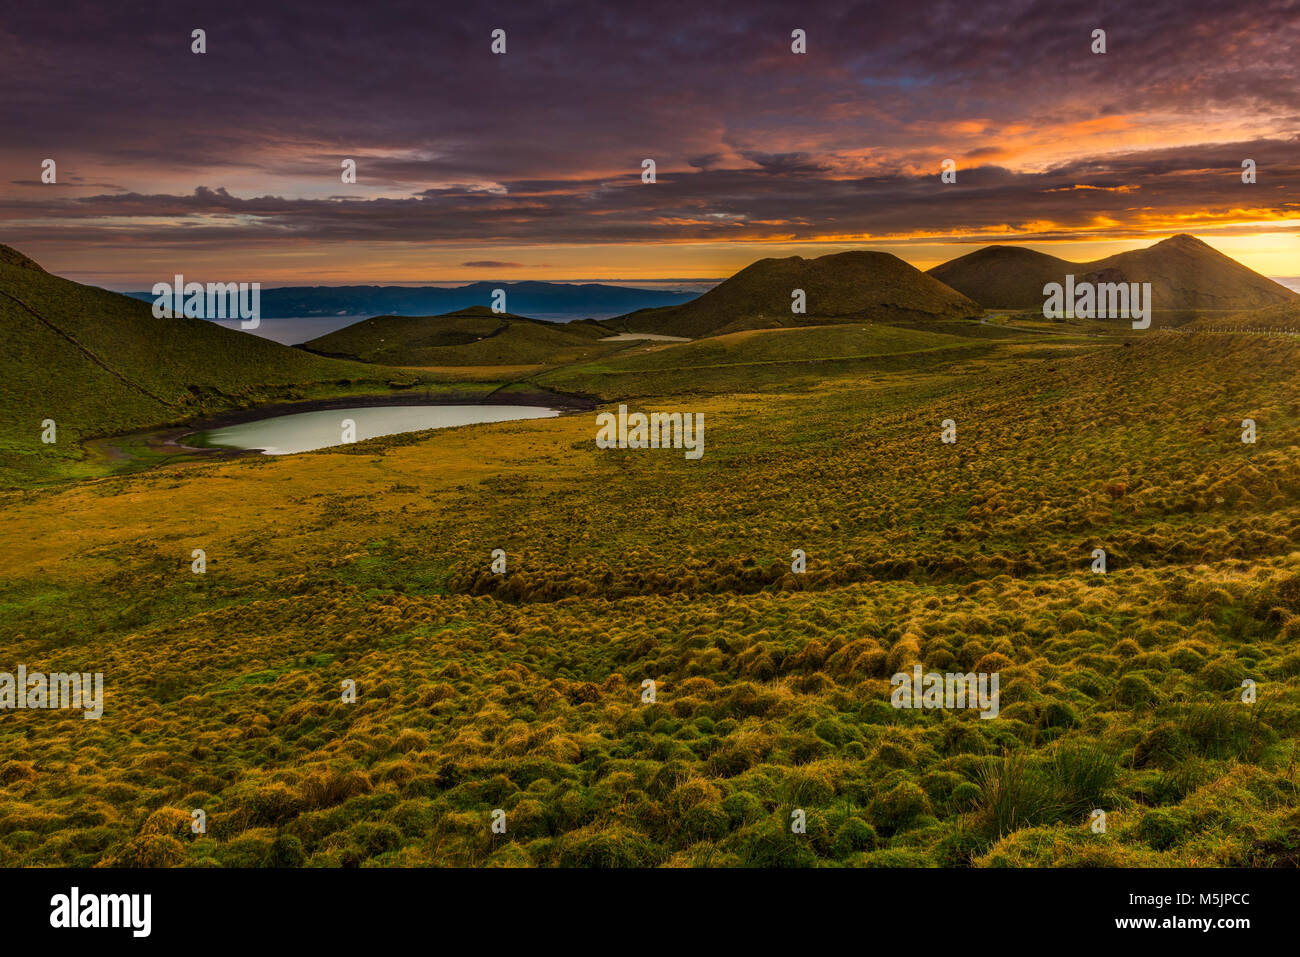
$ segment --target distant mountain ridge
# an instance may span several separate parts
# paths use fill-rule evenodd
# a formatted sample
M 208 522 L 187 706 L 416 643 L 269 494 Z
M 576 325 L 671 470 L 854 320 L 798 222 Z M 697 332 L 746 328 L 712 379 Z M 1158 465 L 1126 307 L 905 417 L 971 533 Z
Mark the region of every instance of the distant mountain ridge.
M 1067 274 L 1074 275 L 1076 283 L 1152 283 L 1151 303 L 1155 311 L 1252 310 L 1299 300 L 1299 294 L 1252 270 L 1189 234 L 1180 234 L 1143 249 L 1128 251 L 1090 262 L 1072 262 L 1026 248 L 1010 246 L 989 246 L 930 269 L 928 274 L 990 309 L 1038 309 L 1044 304 L 1043 286 L 1050 282 L 1063 283 Z
M 344 286 L 300 286 L 261 289 L 261 316 L 267 319 L 297 317 L 356 315 L 426 316 L 444 314 L 477 306 L 491 306 L 495 289 L 505 289 L 507 309 L 510 313 L 563 319 L 608 318 L 641 309 L 678 305 L 694 298 L 696 294 L 593 283 L 554 283 L 542 281 L 500 282 L 481 281 L 455 287 L 413 287 L 370 285 Z M 149 292 L 130 292 L 131 297 L 152 302 L 155 297 Z
M 808 259 L 799 256 L 758 260 L 694 300 L 679 306 L 637 312 L 607 321 L 606 325 L 625 331 L 654 333 L 698 338 L 746 330 L 827 324 L 865 320 L 878 321 L 946 320 L 976 317 L 983 311 L 977 303 L 888 252 L 852 251 Z M 801 315 L 792 311 L 794 290 L 804 290 L 807 311 Z

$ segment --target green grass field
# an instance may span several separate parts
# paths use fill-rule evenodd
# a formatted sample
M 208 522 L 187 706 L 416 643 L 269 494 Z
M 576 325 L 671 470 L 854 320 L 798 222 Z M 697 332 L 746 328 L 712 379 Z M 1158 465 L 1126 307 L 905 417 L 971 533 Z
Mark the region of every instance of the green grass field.
M 922 328 L 859 325 L 749 333 L 669 346 L 654 344 L 505 381 L 706 416 L 706 453 L 596 449 L 592 413 L 404 435 L 296 456 L 196 463 L 0 492 L 8 545 L 0 556 L 0 624 L 11 661 L 33 669 L 103 671 L 107 696 L 101 721 L 59 711 L 9 711 L 0 726 L 0 865 L 992 866 L 1009 865 L 1295 866 L 1300 839 L 1296 736 L 1300 729 L 1300 349 L 1293 338 L 1165 332 L 1096 338 L 962 322 Z M 1001 674 L 1001 713 L 891 708 L 889 676 L 913 667 Z M 192 549 L 206 550 L 207 574 L 191 573 Z M 807 574 L 790 572 L 792 550 L 807 552 Z M 1107 574 L 1089 571 L 1097 547 L 1108 552 Z M 942 420 L 956 421 L 957 443 L 940 443 Z M 1240 441 L 1245 417 L 1257 421 L 1257 443 Z M 207 833 L 190 832 L 194 808 L 206 811 Z M 506 574 L 490 571 L 495 548 L 507 552 Z M 356 681 L 357 702 L 341 701 L 343 681 Z M 1093 810 L 1106 812 L 1105 833 L 1089 828 Z M 1257 701 L 1241 701 L 1243 680 L 1256 682 Z M 794 811 L 806 814 L 806 834 L 790 831 Z

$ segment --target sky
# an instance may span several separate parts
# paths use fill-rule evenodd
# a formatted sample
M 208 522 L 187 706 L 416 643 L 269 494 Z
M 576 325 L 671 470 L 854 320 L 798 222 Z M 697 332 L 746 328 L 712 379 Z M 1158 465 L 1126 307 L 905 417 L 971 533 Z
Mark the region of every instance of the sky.
M 1018 243 L 1081 262 L 1189 232 L 1267 276 L 1300 275 L 1300 0 L 1102 2 L 731 2 L 334 2 L 94 3 L 4 0 L 0 27 L 0 238 L 60 275 L 116 289 L 145 289 L 180 272 L 192 280 L 294 284 L 725 277 L 758 258 L 881 248 L 924 269 L 989 243 Z M 1242 183 L 1242 160 L 1256 161 L 1256 183 Z M 792 30 L 805 31 L 807 53 L 792 53 Z M 206 31 L 206 54 L 193 53 L 193 30 Z M 955 161 L 956 183 L 941 182 L 943 160 Z M 345 159 L 356 161 L 356 183 L 341 181 Z M 655 160 L 655 183 L 642 182 L 643 159 Z M 1105 30 L 1106 53 L 1092 53 L 1095 29 Z M 43 160 L 55 160 L 55 183 L 42 182 Z M 496 29 L 505 30 L 505 54 L 491 52 Z

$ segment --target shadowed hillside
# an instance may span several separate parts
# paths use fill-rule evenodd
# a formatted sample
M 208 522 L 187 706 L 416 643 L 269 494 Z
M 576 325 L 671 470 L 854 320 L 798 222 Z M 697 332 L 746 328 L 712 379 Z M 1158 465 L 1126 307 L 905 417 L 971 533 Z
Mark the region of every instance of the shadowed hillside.
M 1023 247 L 995 245 L 983 248 L 929 270 L 928 274 L 970 297 L 987 308 L 1022 309 L 1040 309 L 1043 303 L 1043 285 L 1052 282 L 1060 282 L 1065 274 L 1080 267 L 1065 260 Z
M 1152 306 L 1157 312 L 1188 311 L 1247 310 L 1300 300 L 1300 295 L 1246 267 L 1191 235 L 1179 234 L 1145 249 L 1124 252 L 1094 262 L 1074 263 L 1021 247 L 989 246 L 929 270 L 929 274 L 988 308 L 1040 309 L 1044 301 L 1043 285 L 1052 282 L 1063 283 L 1067 273 L 1075 275 L 1075 282 L 1152 283 Z
M 404 366 L 469 366 L 530 364 L 578 358 L 584 351 L 590 354 L 594 344 L 614 334 L 610 330 L 588 319 L 569 323 L 552 323 L 505 313 L 498 314 L 483 305 L 441 315 L 410 317 L 389 315 L 370 318 L 304 343 L 303 348 L 320 354 Z
M 855 250 L 809 260 L 798 256 L 781 259 L 764 259 L 750 265 L 699 298 L 679 306 L 637 312 L 606 323 L 623 330 L 697 338 L 753 329 L 827 324 L 832 322 L 869 320 L 877 322 L 954 319 L 980 315 L 979 305 L 889 253 Z M 802 288 L 807 296 L 807 314 L 792 314 L 792 291 Z

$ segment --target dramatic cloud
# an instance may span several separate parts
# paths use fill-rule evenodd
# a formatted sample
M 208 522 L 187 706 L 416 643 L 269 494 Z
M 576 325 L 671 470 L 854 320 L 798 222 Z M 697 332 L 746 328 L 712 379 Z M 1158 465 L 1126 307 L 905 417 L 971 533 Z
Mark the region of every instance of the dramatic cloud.
M 56 267 L 121 276 L 126 263 L 274 259 L 289 273 L 355 278 L 419 267 L 425 279 L 476 268 L 524 268 L 523 247 L 582 247 L 586 258 L 545 256 L 562 271 L 581 261 L 640 262 L 643 275 L 682 271 L 674 245 L 697 244 L 700 262 L 722 263 L 711 251 L 736 243 L 779 244 L 1137 239 L 1179 231 L 1226 234 L 1297 232 L 1300 189 L 1300 4 L 1274 0 L 1242 6 L 1167 0 L 1113 9 L 1053 2 L 813 4 L 795 8 L 783 2 L 519 3 L 506 6 L 322 2 L 288 12 L 266 3 L 25 5 L 0 17 L 0 183 L 2 238 Z M 808 54 L 790 53 L 790 31 L 807 30 Z M 491 55 L 490 32 L 507 30 L 508 54 Z M 58 185 L 39 181 L 44 158 L 58 161 Z M 1090 52 L 1092 30 L 1107 30 L 1107 54 Z M 196 27 L 207 32 L 207 54 L 189 52 Z M 957 184 L 939 183 L 940 164 L 957 163 Z M 1259 164 L 1257 184 L 1240 182 L 1246 158 Z M 640 180 L 645 157 L 656 160 L 657 183 Z M 357 183 L 340 181 L 347 159 L 356 162 Z M 638 247 L 639 259 L 617 258 L 613 246 Z

